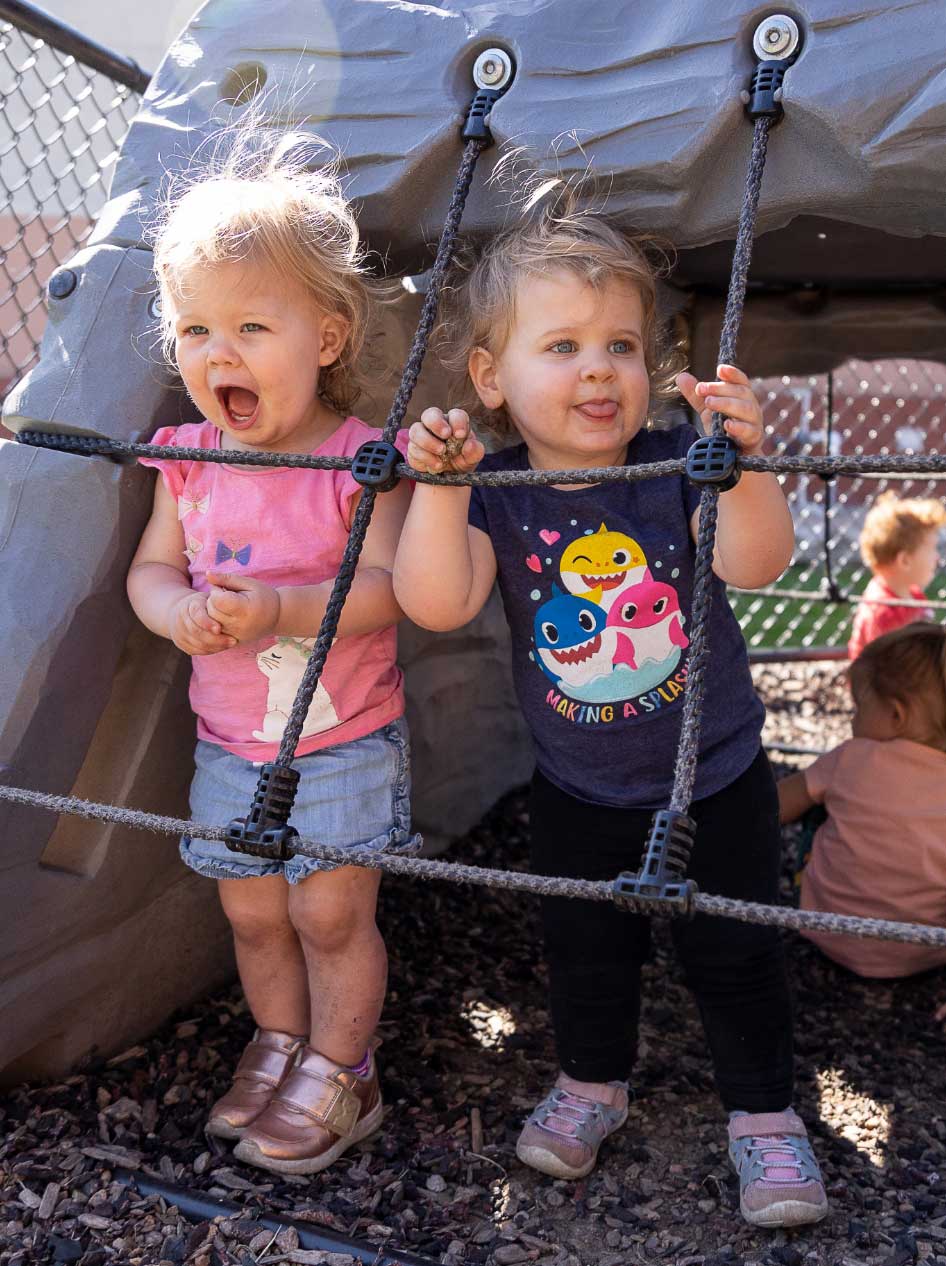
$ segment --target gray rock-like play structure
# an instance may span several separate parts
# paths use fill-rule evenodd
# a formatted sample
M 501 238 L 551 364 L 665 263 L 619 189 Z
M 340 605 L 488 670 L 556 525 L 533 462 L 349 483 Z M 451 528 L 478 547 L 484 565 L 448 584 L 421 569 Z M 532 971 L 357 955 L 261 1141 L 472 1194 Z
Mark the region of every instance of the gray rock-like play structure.
M 157 426 L 188 417 L 188 406 L 154 350 L 153 286 L 144 232 L 166 168 L 186 164 L 229 109 L 265 83 L 264 107 L 282 124 L 317 132 L 343 151 L 364 234 L 394 270 L 417 275 L 427 267 L 451 191 L 476 55 L 497 45 L 515 57 L 516 78 L 490 118 L 496 147 L 483 156 L 463 224 L 485 235 L 507 220 L 515 171 L 597 177 L 596 199 L 629 223 L 665 234 L 679 250 L 673 306 L 682 311 L 697 372 L 712 367 L 751 130 L 739 99 L 754 65 L 753 33 L 774 8 L 735 0 L 704 3 L 526 0 L 451 5 L 369 0 L 207 0 L 168 52 L 127 136 L 106 207 L 90 241 L 69 265 L 77 284 L 65 298 L 52 298 L 40 363 L 6 400 L 5 424 L 146 440 Z M 946 275 L 946 101 L 940 0 L 868 5 L 857 0 L 811 0 L 787 9 L 802 30 L 803 48 L 784 85 L 785 120 L 773 133 L 762 195 L 753 279 L 766 284 L 748 302 L 740 359 L 750 373 L 816 372 L 855 354 L 946 358 L 942 284 Z M 7 444 L 0 446 L 0 632 L 7 654 L 0 686 L 0 776 L 15 784 L 184 814 L 193 731 L 184 696 L 186 664 L 172 647 L 136 628 L 123 594 L 124 573 L 148 511 L 152 476 L 132 466 Z M 4 805 L 0 809 L 5 866 L 0 944 L 0 1066 L 9 1078 L 61 1071 L 92 1046 L 112 1050 L 229 974 L 227 937 L 211 886 L 183 869 L 171 842 Z M 475 623 L 447 639 L 407 628 L 402 638 L 415 749 L 416 826 L 440 844 L 469 826 L 498 795 L 527 776 L 531 757 L 511 696 L 502 617 L 494 602 Z M 381 345 L 392 371 L 401 363 L 417 313 L 418 299 L 408 294 L 386 318 Z M 443 399 L 442 379 L 427 368 L 414 407 Z M 504 180 L 486 181 L 497 160 L 514 147 L 521 151 Z M 375 390 L 375 418 L 383 418 L 395 377 Z

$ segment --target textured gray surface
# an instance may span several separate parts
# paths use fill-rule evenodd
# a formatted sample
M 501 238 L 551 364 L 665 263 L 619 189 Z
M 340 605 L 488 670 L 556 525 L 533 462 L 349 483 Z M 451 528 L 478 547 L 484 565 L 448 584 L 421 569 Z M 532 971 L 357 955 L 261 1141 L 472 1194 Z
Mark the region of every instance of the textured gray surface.
M 503 153 L 520 146 L 519 171 L 598 178 L 598 195 L 628 223 L 665 233 L 681 251 L 678 281 L 696 286 L 688 297 L 694 367 L 705 371 L 715 358 L 720 287 L 741 198 L 750 134 L 738 97 L 752 70 L 751 40 L 756 23 L 773 8 L 734 0 L 706 3 L 520 0 L 453 6 L 358 0 L 208 0 L 164 59 L 123 149 L 109 203 L 88 246 L 71 262 L 80 282 L 70 297 L 53 303 L 39 365 L 5 403 L 7 423 L 139 439 L 188 412 L 156 354 L 145 232 L 166 166 L 185 166 L 227 111 L 220 101 L 261 65 L 277 125 L 310 128 L 343 150 L 362 228 L 393 269 L 418 271 L 428 265 L 461 153 L 457 128 L 471 98 L 470 69 L 477 53 L 495 43 L 511 49 L 519 65 L 516 80 L 491 117 L 497 148 L 484 156 L 464 224 L 470 232 L 491 232 L 509 216 L 510 183 L 485 179 Z M 760 207 L 759 275 L 789 292 L 804 286 L 928 284 L 946 276 L 944 183 L 946 115 L 942 0 L 869 6 L 849 0 L 821 0 L 790 9 L 804 28 L 804 50 L 785 81 L 786 120 L 773 132 Z M 16 651 L 0 687 L 0 760 L 10 780 L 60 793 L 104 777 L 86 758 L 108 747 L 102 725 L 132 770 L 116 792 L 141 805 L 186 780 L 186 707 L 179 677 L 161 684 L 161 708 L 146 721 L 116 693 L 130 615 L 123 594 L 123 573 L 149 505 L 148 481 L 139 472 L 104 462 L 0 445 L 0 634 Z M 109 963 L 131 952 L 130 908 L 114 905 L 116 887 L 133 872 L 144 962 L 159 953 L 168 932 L 207 919 L 210 948 L 185 947 L 165 968 L 156 1005 L 140 1012 L 142 1028 L 221 970 L 220 927 L 209 886 L 187 881 L 169 851 L 153 844 L 120 863 L 118 842 L 58 840 L 44 817 L 3 805 L 0 826 L 16 881 L 4 901 L 39 912 L 28 934 L 11 937 L 0 1002 L 17 1005 L 23 1020 L 0 1054 L 20 1071 L 64 1067 L 93 1040 L 106 1046 L 134 1032 L 133 994 L 146 976 L 107 979 Z M 448 639 L 406 631 L 409 709 L 415 736 L 417 821 L 441 842 L 470 823 L 497 794 L 526 775 L 530 758 L 510 690 L 505 633 L 494 603 L 474 625 Z M 945 324 L 933 298 L 845 300 L 806 292 L 750 298 L 740 360 L 754 373 L 812 371 L 859 353 L 946 356 Z M 69 1000 L 69 945 L 98 946 L 88 957 L 110 1002 L 96 1025 Z M 381 352 L 389 369 L 401 362 L 417 304 L 407 299 L 385 318 Z M 37 867 L 46 847 L 46 860 L 96 855 L 96 864 L 61 873 Z M 427 371 L 414 406 L 444 400 L 443 380 Z M 131 660 L 145 672 L 157 651 L 137 644 Z M 376 417 L 394 387 L 378 378 Z M 28 979 L 34 1005 L 25 1011 L 18 980 Z
M 479 51 L 495 42 L 512 51 L 519 65 L 515 81 L 491 115 L 496 144 L 526 146 L 539 167 L 572 176 L 591 168 L 607 182 L 611 209 L 688 247 L 730 236 L 737 213 L 748 133 L 738 96 L 755 65 L 750 43 L 756 24 L 771 8 L 733 0 L 666 4 L 664 0 L 640 0 L 632 8 L 607 0 L 575 6 L 570 0 L 536 0 L 439 6 L 365 0 L 271 0 L 264 10 L 253 0 L 208 0 L 161 65 L 137 127 L 132 152 L 119 166 L 114 191 L 133 195 L 154 185 L 157 154 L 186 157 L 207 127 L 233 64 L 259 64 L 292 121 L 303 120 L 344 150 L 352 177 L 350 193 L 361 203 L 360 221 L 374 244 L 415 262 L 436 234 L 449 192 L 458 124 L 469 102 L 469 67 Z M 791 7 L 803 27 L 804 46 L 784 85 L 789 123 L 778 131 L 761 203 L 759 229 L 763 233 L 807 212 L 910 236 L 946 231 L 942 173 L 946 164 L 946 86 L 942 73 L 942 4 L 937 0 L 872 5 L 842 0 Z M 493 229 L 505 214 L 506 192 L 479 186 L 465 218 L 470 230 Z

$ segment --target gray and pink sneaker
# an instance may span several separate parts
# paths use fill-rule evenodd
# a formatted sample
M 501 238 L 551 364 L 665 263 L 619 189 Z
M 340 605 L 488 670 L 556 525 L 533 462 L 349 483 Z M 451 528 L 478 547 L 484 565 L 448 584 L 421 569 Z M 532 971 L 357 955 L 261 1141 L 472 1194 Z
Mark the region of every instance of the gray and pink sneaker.
M 538 1104 L 524 1126 L 517 1143 L 517 1156 L 524 1164 L 556 1178 L 574 1180 L 586 1176 L 594 1168 L 601 1143 L 625 1123 L 628 1115 L 627 1085 L 623 1082 L 606 1083 L 615 1088 L 617 1103 L 613 1106 L 556 1087 Z
M 730 1159 L 739 1178 L 741 1213 L 750 1224 L 768 1227 L 793 1227 L 822 1220 L 829 1209 L 825 1189 L 804 1123 L 790 1107 L 783 1112 L 752 1114 L 737 1111 L 731 1114 L 728 1129 Z

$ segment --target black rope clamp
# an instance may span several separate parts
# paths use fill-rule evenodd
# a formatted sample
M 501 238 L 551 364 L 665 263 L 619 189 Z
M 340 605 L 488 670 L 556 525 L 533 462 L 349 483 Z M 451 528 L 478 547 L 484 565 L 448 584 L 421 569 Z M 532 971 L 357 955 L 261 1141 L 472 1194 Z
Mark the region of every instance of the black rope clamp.
M 785 72 L 794 63 L 795 57 L 785 59 L 765 60 L 758 65 L 752 75 L 748 92 L 743 94 L 744 105 L 747 113 L 752 120 L 767 116 L 776 121 L 783 116 L 782 97 L 782 88 Z
M 685 467 L 686 473 L 691 482 L 698 485 L 716 485 L 721 493 L 730 489 L 738 483 L 741 473 L 738 465 L 739 449 L 734 440 L 726 435 L 711 435 L 697 439 L 687 451 Z
M 299 835 L 288 823 L 300 776 L 298 770 L 273 763 L 262 764 L 253 803 L 247 817 L 234 819 L 228 824 L 225 841 L 227 846 L 239 852 L 283 862 L 295 854 L 290 842 Z
M 623 872 L 615 880 L 612 889 L 613 901 L 622 909 L 639 912 L 638 902 L 642 899 L 659 907 L 666 907 L 669 913 L 692 917 L 694 899 L 698 890 L 694 881 L 685 878 L 695 838 L 696 822 L 683 812 L 668 809 L 657 811 L 654 815 L 645 856 L 639 872 Z
M 493 138 L 488 126 L 490 114 L 493 106 L 503 94 L 503 90 L 479 88 L 474 96 L 461 134 L 464 141 L 481 140 L 488 145 L 493 144 Z
M 404 460 L 402 455 L 395 446 L 383 441 L 368 441 L 360 446 L 353 458 L 351 472 L 354 479 L 360 484 L 381 493 L 392 490 L 399 481 L 399 477 L 395 472 L 395 466 Z

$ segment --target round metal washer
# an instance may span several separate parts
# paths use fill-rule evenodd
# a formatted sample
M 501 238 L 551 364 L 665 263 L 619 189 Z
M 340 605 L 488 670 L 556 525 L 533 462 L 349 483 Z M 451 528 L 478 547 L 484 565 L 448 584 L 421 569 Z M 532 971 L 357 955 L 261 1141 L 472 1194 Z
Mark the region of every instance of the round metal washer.
M 756 29 L 753 39 L 753 49 L 759 60 L 772 60 L 788 58 L 796 51 L 800 43 L 800 33 L 798 25 L 794 19 L 785 14 L 774 14 L 762 21 Z
M 59 300 L 65 299 L 75 290 L 78 280 L 76 272 L 69 268 L 63 267 L 53 273 L 49 279 L 47 289 L 50 297 Z
M 512 77 L 514 70 L 514 64 L 509 54 L 500 48 L 490 48 L 481 53 L 477 58 L 473 67 L 473 79 L 477 88 L 497 90 L 506 86 Z

